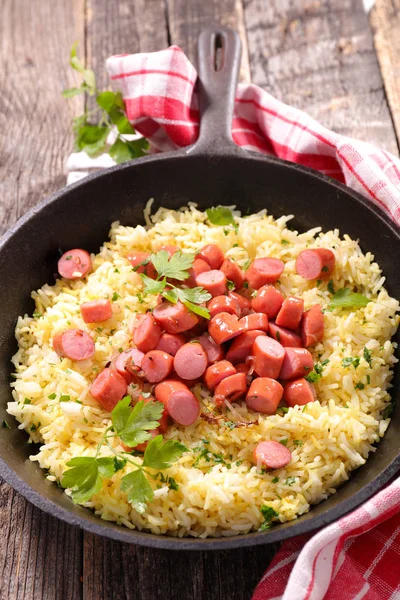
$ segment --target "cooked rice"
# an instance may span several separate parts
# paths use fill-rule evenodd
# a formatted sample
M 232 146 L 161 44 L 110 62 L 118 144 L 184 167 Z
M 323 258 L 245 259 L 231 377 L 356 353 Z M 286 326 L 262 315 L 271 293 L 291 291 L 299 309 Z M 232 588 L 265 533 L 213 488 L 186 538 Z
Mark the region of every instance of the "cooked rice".
M 301 250 L 320 246 L 332 249 L 337 260 L 332 278 L 335 289 L 347 286 L 372 298 L 368 306 L 355 311 L 345 310 L 325 311 L 325 340 L 311 349 L 315 361 L 329 359 L 322 378 L 315 386 L 319 400 L 304 407 L 290 408 L 287 413 L 260 417 L 257 425 L 232 429 L 199 420 L 190 427 L 171 426 L 165 438 L 180 440 L 190 448 L 197 448 L 207 439 L 209 451 L 222 455 L 227 465 L 201 460 L 197 467 L 192 466 L 200 452 L 186 453 L 165 474 L 174 478 L 179 485 L 177 492 L 160 483 L 151 482 L 156 495 L 143 515 L 135 511 L 120 488 L 120 480 L 133 466 L 128 466 L 104 483 L 101 491 L 85 504 L 103 518 L 130 527 L 178 536 L 229 536 L 258 529 L 263 519 L 259 508 L 265 504 L 274 508 L 282 522 L 294 519 L 331 494 L 349 477 L 351 471 L 363 464 L 387 429 L 390 420 L 382 415 L 390 400 L 389 392 L 396 344 L 390 341 L 399 323 L 397 300 L 390 297 L 383 286 L 385 279 L 370 252 L 363 254 L 357 242 L 335 230 L 323 233 L 319 227 L 301 234 L 288 228 L 291 215 L 275 219 L 264 211 L 244 218 L 235 210 L 238 228 L 211 226 L 206 223 L 206 215 L 191 205 L 179 211 L 160 209 L 151 219 L 149 208 L 146 214 L 147 226 L 126 227 L 116 222 L 111 225 L 110 238 L 92 258 L 94 269 L 87 279 L 72 281 L 61 279 L 32 293 L 36 306 L 35 317 L 25 316 L 18 319 L 15 333 L 20 348 L 13 358 L 16 376 L 12 384 L 14 401 L 8 404 L 8 412 L 20 422 L 19 428 L 27 431 L 31 442 L 41 443 L 39 452 L 30 458 L 48 471 L 48 480 L 59 481 L 69 459 L 79 456 L 93 456 L 110 417 L 89 394 L 90 383 L 112 357 L 131 345 L 129 331 L 136 314 L 154 306 L 155 297 L 141 297 L 142 283 L 125 256 L 133 250 L 156 251 L 162 244 L 173 244 L 186 251 L 196 251 L 205 244 L 214 243 L 242 266 L 255 257 L 274 256 L 285 262 L 285 270 L 277 286 L 284 294 L 302 296 L 306 308 L 318 302 L 326 309 L 331 297 L 326 285 L 306 281 L 295 272 L 295 259 Z M 71 326 L 89 332 L 97 345 L 94 359 L 77 362 L 59 358 L 51 347 L 54 334 Z M 286 468 L 260 474 L 252 460 L 252 451 L 257 441 L 286 439 L 293 458 Z M 82 302 L 100 298 L 113 298 L 113 318 L 100 326 L 83 323 L 79 307 Z M 242 403 L 234 404 L 227 418 L 254 421 L 255 415 Z M 194 390 L 204 409 L 212 407 L 212 397 L 198 384 Z M 360 357 L 359 367 L 342 367 L 342 359 L 349 356 Z M 372 352 L 372 368 L 363 357 L 364 346 Z M 60 395 L 70 395 L 70 401 L 60 402 Z M 110 451 L 103 446 L 101 455 L 109 455 Z M 110 441 L 118 448 L 118 437 Z M 360 381 L 365 389 L 354 387 Z

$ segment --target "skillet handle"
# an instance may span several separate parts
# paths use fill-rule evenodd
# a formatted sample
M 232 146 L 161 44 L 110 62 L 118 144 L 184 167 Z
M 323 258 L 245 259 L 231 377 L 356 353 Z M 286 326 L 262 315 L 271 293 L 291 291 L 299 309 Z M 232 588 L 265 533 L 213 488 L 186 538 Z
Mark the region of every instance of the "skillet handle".
M 191 148 L 190 153 L 198 153 L 213 155 L 217 153 L 234 153 L 241 150 L 234 144 L 231 133 L 233 112 L 241 57 L 241 44 L 240 37 L 233 29 L 216 26 L 203 30 L 199 37 L 198 44 L 198 84 L 200 119 L 200 127 L 199 138 Z

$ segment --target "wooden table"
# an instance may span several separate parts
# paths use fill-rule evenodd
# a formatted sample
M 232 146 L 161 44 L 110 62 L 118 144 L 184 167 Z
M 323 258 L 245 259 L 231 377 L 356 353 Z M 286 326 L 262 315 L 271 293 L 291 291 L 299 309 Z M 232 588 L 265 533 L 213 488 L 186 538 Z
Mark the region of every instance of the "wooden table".
M 67 101 L 61 97 L 61 89 L 75 85 L 75 75 L 68 66 L 68 55 L 73 42 L 78 41 L 80 54 L 96 72 L 100 89 L 109 85 L 103 65 L 106 57 L 115 53 L 159 50 L 171 44 L 179 44 L 194 61 L 196 37 L 202 28 L 216 21 L 237 28 L 243 40 L 242 80 L 252 80 L 280 99 L 305 110 L 328 127 L 340 133 L 370 141 L 398 155 L 398 138 L 400 129 L 400 0 L 378 0 L 367 16 L 360 0 L 3 0 L 0 16 L 0 230 L 1 234 L 30 207 L 65 184 L 64 165 L 72 146 L 71 118 L 83 110 L 83 99 L 79 97 Z M 0 481 L 0 599 L 131 599 L 148 600 L 247 599 L 277 550 L 277 546 L 209 553 L 178 553 L 153 550 L 106 540 L 76 529 L 44 514 Z

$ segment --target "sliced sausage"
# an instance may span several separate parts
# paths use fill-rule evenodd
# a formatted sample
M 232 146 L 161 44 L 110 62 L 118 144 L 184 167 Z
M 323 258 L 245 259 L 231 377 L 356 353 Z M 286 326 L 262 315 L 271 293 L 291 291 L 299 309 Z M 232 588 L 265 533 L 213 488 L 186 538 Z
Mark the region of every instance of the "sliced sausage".
M 225 257 L 223 252 L 218 246 L 213 244 L 209 244 L 202 248 L 197 254 L 197 258 L 203 260 L 209 264 L 212 269 L 220 269 Z
M 225 378 L 230 376 L 236 374 L 236 370 L 232 363 L 227 360 L 222 360 L 208 367 L 204 375 L 204 381 L 207 387 L 212 390 Z
M 79 329 L 68 329 L 55 335 L 53 339 L 53 347 L 56 353 L 61 357 L 65 357 L 75 361 L 81 361 L 92 357 L 95 352 L 95 344 L 89 334 Z
M 172 356 L 174 356 L 181 346 L 182 346 L 186 343 L 186 339 L 184 335 L 180 334 L 172 334 L 164 332 L 161 336 L 156 347 L 157 350 L 161 350 L 168 353 Z
M 90 301 L 81 304 L 80 308 L 83 319 L 85 323 L 94 323 L 106 321 L 112 317 L 112 306 L 110 301 L 105 299 L 98 300 Z
M 284 327 L 288 329 L 295 330 L 297 329 L 300 323 L 303 313 L 304 303 L 303 299 L 295 297 L 287 297 L 284 301 L 275 321 L 278 326 Z
M 247 393 L 247 381 L 245 373 L 237 373 L 223 379 L 216 387 L 214 393 L 214 399 L 216 406 L 221 407 L 225 401 L 234 402 Z
M 111 412 L 118 402 L 126 395 L 127 389 L 127 381 L 118 373 L 110 368 L 106 368 L 99 373 L 93 382 L 90 388 L 90 394 L 106 411 Z
M 269 322 L 269 335 L 274 339 L 278 341 L 282 346 L 287 347 L 302 347 L 302 342 L 301 338 L 297 334 L 290 330 L 279 326 L 272 322 Z
M 211 270 L 199 274 L 196 278 L 196 285 L 202 287 L 210 293 L 214 297 L 222 295 L 227 292 L 227 279 L 223 272 L 219 270 Z
M 272 284 L 277 282 L 284 269 L 284 264 L 281 260 L 274 258 L 268 257 L 266 258 L 259 258 L 254 260 L 246 271 L 245 276 L 246 280 L 252 288 L 257 289 L 267 284 Z
M 177 375 L 184 380 L 194 380 L 203 375 L 208 365 L 208 358 L 206 352 L 203 347 L 199 342 L 191 342 L 183 345 L 177 352 L 174 358 L 174 368 Z
M 267 332 L 269 327 L 267 314 L 262 313 L 253 313 L 241 318 L 239 322 L 242 326 L 245 331 L 257 330 L 261 330 Z
M 173 368 L 173 364 L 174 360 L 172 356 L 165 352 L 160 350 L 153 350 L 146 353 L 142 361 L 142 370 L 147 381 L 151 383 L 157 383 L 169 376 Z
M 217 344 L 210 335 L 204 334 L 197 339 L 204 349 L 207 355 L 209 365 L 212 364 L 223 359 L 225 355 L 224 351 L 221 345 Z
M 138 251 L 128 255 L 127 258 L 131 264 L 134 269 L 141 263 L 148 259 L 151 255 L 150 253 Z M 138 274 L 145 273 L 149 278 L 156 279 L 157 273 L 152 262 L 148 262 L 148 265 L 143 265 L 137 268 L 136 271 Z
M 185 280 L 185 284 L 189 287 L 196 287 L 196 280 L 197 276 L 204 272 L 210 271 L 211 269 L 210 265 L 205 261 L 201 259 L 196 258 L 193 263 L 192 267 L 188 270 L 189 278 Z
M 234 364 L 240 363 L 245 361 L 247 357 L 252 354 L 252 350 L 253 344 L 255 340 L 258 336 L 264 336 L 267 334 L 263 331 L 259 330 L 250 330 L 252 331 L 247 331 L 241 334 L 233 340 L 231 345 L 226 355 L 226 359 Z
M 198 323 L 193 327 L 189 330 L 185 332 L 186 336 L 188 336 L 189 339 L 196 338 L 203 334 L 208 330 L 208 327 L 209 319 L 196 315 L 198 316 Z
M 290 450 L 282 444 L 275 441 L 270 440 L 268 441 L 263 441 L 257 444 L 253 452 L 254 460 L 257 465 L 260 464 L 269 469 L 277 469 L 286 467 L 290 463 L 292 456 Z
M 148 352 L 156 347 L 159 341 L 161 334 L 161 328 L 151 313 L 147 313 L 141 317 L 133 332 L 133 341 L 137 348 L 144 353 Z
M 236 316 L 223 312 L 218 314 L 210 320 L 208 328 L 209 333 L 215 342 L 220 345 L 240 335 L 244 330 L 243 324 L 241 324 Z
M 224 312 L 236 315 L 236 316 L 240 317 L 241 313 L 240 307 L 237 301 L 225 295 L 221 295 L 213 298 L 208 302 L 207 307 L 210 313 L 211 318 L 220 312 Z
M 282 366 L 279 374 L 279 378 L 285 380 L 297 379 L 306 376 L 313 368 L 313 358 L 309 351 L 304 348 L 290 348 L 288 347 L 283 350 L 285 350 L 285 354 Z
M 154 308 L 153 315 L 160 326 L 167 332 L 173 334 L 181 333 L 187 331 L 193 327 L 199 322 L 199 318 L 184 305 L 179 301 L 175 304 L 168 302 L 163 302 Z
M 232 281 L 234 285 L 236 290 L 242 289 L 245 279 L 245 275 L 243 271 L 235 262 L 228 258 L 226 258 L 221 265 L 220 269 L 226 276 L 227 280 Z
M 283 394 L 283 387 L 277 380 L 266 377 L 258 377 L 252 381 L 246 397 L 246 403 L 249 409 L 265 414 L 271 415 L 275 414 Z
M 324 316 L 320 305 L 315 303 L 309 310 L 304 313 L 300 328 L 300 334 L 304 347 L 309 347 L 323 340 L 324 333 Z
M 302 406 L 310 402 L 316 401 L 316 394 L 313 385 L 309 383 L 306 379 L 302 378 L 292 381 L 288 382 L 284 388 L 284 399 L 287 405 L 291 407 L 298 405 Z
M 229 297 L 233 299 L 238 303 L 241 310 L 241 315 L 243 316 L 248 313 L 251 309 L 252 308 L 250 300 L 244 296 L 240 294 L 233 292 L 228 292 L 228 297 Z
M 252 299 L 251 304 L 254 311 L 264 313 L 271 319 L 275 318 L 279 311 L 284 300 L 283 294 L 272 285 L 266 285 L 259 288 L 257 295 Z
M 115 362 L 115 368 L 118 373 L 125 378 L 128 384 L 132 382 L 133 378 L 132 371 L 140 372 L 141 367 L 144 353 L 139 350 L 135 348 L 131 349 L 121 353 L 117 358 Z
M 178 250 L 178 249 L 176 246 L 168 244 L 161 246 L 158 251 L 166 251 L 168 254 L 170 259 Z
M 141 452 L 145 451 L 150 440 L 148 440 L 144 442 L 133 447 L 128 446 L 122 442 L 121 445 L 123 448 L 125 452 L 131 452 L 134 450 Z M 157 428 L 157 429 L 151 430 L 148 432 L 152 435 L 150 439 L 155 437 L 160 434 L 160 430 Z
M 170 379 L 157 384 L 155 388 L 155 393 L 156 399 L 164 404 L 169 415 L 172 418 L 179 424 L 185 426 L 193 424 L 200 414 L 200 405 L 198 400 L 185 384 L 178 380 Z
M 81 278 L 88 274 L 92 267 L 91 259 L 88 252 L 82 249 L 71 249 L 62 255 L 58 262 L 58 271 L 61 277 L 72 280 Z
M 235 366 L 237 373 L 243 373 L 247 376 L 250 370 L 251 366 L 249 363 L 243 362 L 241 363 L 235 364 Z
M 300 252 L 296 260 L 295 268 L 297 273 L 307 280 L 321 279 L 330 276 L 335 266 L 335 256 L 331 250 L 324 248 L 317 248 L 315 249 L 308 249 Z
M 264 336 L 258 336 L 253 343 L 252 353 L 254 357 L 254 371 L 261 377 L 267 377 L 273 379 L 277 379 L 279 375 L 285 356 L 285 350 L 281 344 L 272 338 Z

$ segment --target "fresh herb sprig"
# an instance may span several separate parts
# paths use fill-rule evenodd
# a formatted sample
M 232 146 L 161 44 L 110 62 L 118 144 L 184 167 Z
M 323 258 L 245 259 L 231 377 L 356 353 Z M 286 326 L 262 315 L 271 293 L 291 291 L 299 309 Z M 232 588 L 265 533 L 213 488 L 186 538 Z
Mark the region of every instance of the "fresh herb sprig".
M 336 308 L 354 308 L 358 309 L 366 306 L 371 300 L 365 296 L 361 294 L 352 292 L 349 288 L 341 288 L 333 295 L 331 301 L 329 305 L 329 309 L 332 310 Z
M 65 98 L 70 98 L 77 95 L 86 93 L 90 96 L 95 96 L 97 107 L 91 111 L 87 111 L 74 119 L 73 129 L 75 137 L 75 150 L 86 152 L 90 157 L 102 152 L 107 152 L 115 162 L 120 163 L 145 155 L 148 147 L 148 141 L 144 138 L 133 140 L 128 140 L 123 136 L 135 134 L 134 129 L 126 116 L 124 102 L 120 92 L 105 91 L 101 92 L 97 89 L 95 74 L 92 70 L 85 67 L 77 55 L 77 43 L 72 47 L 70 55 L 70 66 L 82 76 L 81 86 L 65 89 L 62 93 Z M 111 144 L 106 140 L 111 130 L 115 130 L 116 140 Z M 90 122 L 95 120 L 97 124 Z
M 178 287 L 168 279 L 180 281 L 185 281 L 189 276 L 189 270 L 192 266 L 195 258 L 195 253 L 182 253 L 178 251 L 171 256 L 164 249 L 154 254 L 152 254 L 133 269 L 135 271 L 151 262 L 154 266 L 157 272 L 157 279 L 152 279 L 143 273 L 140 275 L 144 284 L 144 292 L 150 294 L 159 294 L 171 303 L 175 304 L 179 301 L 183 303 L 189 310 L 202 317 L 209 319 L 210 315 L 208 309 L 199 305 L 210 300 L 212 296 L 203 287 L 185 288 Z
M 131 398 L 127 396 L 116 405 L 111 414 L 112 424 L 105 430 L 94 457 L 76 457 L 69 461 L 66 466 L 70 468 L 64 472 L 61 484 L 64 488 L 72 488 L 71 496 L 74 502 L 79 504 L 88 501 L 92 496 L 100 491 L 104 480 L 110 479 L 115 473 L 124 468 L 128 463 L 133 465 L 136 469 L 121 478 L 121 490 L 127 492 L 128 500 L 139 513 L 144 513 L 147 505 L 155 496 L 147 477 L 156 479 L 160 476 L 159 472 L 168 468 L 187 450 L 186 446 L 175 440 L 164 441 L 161 434 L 151 439 L 150 431 L 158 427 L 164 408 L 162 403 L 139 401 L 134 408 L 130 406 Z M 124 444 L 131 448 L 148 441 L 142 463 L 135 461 L 129 452 L 122 452 L 115 450 L 109 440 L 117 435 Z M 107 457 L 99 457 L 100 448 L 105 444 L 114 455 Z
M 230 208 L 223 206 L 216 206 L 218 207 L 213 207 L 206 209 L 208 219 L 212 224 L 220 226 L 232 225 L 236 228 L 236 223 L 232 212 Z

